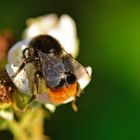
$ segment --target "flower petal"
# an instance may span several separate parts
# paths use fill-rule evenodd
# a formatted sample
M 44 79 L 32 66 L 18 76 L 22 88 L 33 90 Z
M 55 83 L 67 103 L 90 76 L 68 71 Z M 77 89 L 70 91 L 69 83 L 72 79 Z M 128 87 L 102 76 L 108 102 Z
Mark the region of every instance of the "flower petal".
M 13 64 L 9 65 L 11 64 L 7 64 L 6 67 L 7 72 L 9 76 L 13 82 L 20 92 L 27 94 L 28 94 L 32 93 L 30 92 L 28 79 L 26 75 L 26 73 L 23 69 L 15 78 L 14 76 L 14 80 L 12 77 L 15 73 L 19 67 L 14 67 Z
M 0 113 L 0 117 L 4 118 L 5 119 L 10 121 L 13 120 L 14 117 L 13 112 L 5 111 L 6 110 L 1 110 Z
M 66 15 L 62 15 L 59 19 L 57 15 L 53 14 L 49 14 L 49 15 L 44 16 L 32 19 L 27 20 L 27 29 L 25 29 L 23 36 L 24 38 L 29 39 L 30 39 L 38 35 L 43 34 L 47 34 L 51 35 L 57 39 L 65 50 L 69 53 L 74 57 L 77 57 L 79 49 L 79 41 L 77 37 L 76 25 L 73 19 L 69 16 L 65 14 Z
M 91 80 L 92 70 L 93 69 L 89 66 L 86 68 L 89 75 L 84 75 L 78 80 L 81 90 L 83 90 L 90 82 Z

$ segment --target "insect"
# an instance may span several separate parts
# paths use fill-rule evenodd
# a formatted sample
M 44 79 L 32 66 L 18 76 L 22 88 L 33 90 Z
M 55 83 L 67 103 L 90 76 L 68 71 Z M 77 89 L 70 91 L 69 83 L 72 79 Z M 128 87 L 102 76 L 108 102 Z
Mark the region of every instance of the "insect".
M 34 37 L 29 43 L 28 47 L 23 50 L 23 57 L 24 59 L 22 63 L 18 69 L 13 77 L 14 79 L 24 68 L 27 73 L 29 79 L 31 79 L 29 83 L 33 83 L 31 88 L 32 90 L 32 96 L 31 100 L 35 99 L 36 98 L 40 95 L 40 89 L 39 91 L 40 85 L 44 82 L 45 82 L 46 90 L 45 94 L 49 95 L 48 96 L 48 100 L 45 102 L 50 102 L 57 105 L 62 104 L 62 103 L 72 101 L 73 105 L 73 108 L 76 108 L 74 104 L 76 100 L 76 98 L 80 92 L 81 91 L 80 87 L 79 82 L 82 77 L 90 77 L 87 71 L 82 65 L 63 49 L 59 43 L 56 39 L 49 35 L 41 35 Z M 27 68 L 29 65 L 30 72 L 27 72 Z

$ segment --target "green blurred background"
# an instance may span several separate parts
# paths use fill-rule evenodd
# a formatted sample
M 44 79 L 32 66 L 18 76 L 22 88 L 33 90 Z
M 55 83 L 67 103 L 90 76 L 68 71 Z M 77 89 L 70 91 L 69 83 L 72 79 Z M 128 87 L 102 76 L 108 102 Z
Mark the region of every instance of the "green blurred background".
M 140 60 L 140 0 L 134 0 L 90 0 L 82 1 L 76 0 L 35 0 L 21 1 L 15 0 L 11 1 L 4 0 L 0 2 L 0 29 L 9 28 L 13 29 L 16 36 L 20 39 L 22 32 L 25 27 L 25 20 L 30 17 L 35 17 L 53 12 L 60 15 L 64 13 L 70 14 L 75 20 L 77 24 L 78 34 L 80 41 L 80 51 L 78 59 L 83 65 L 90 65 L 93 69 L 93 74 L 92 81 L 86 89 L 84 94 L 79 98 L 77 103 L 79 108 L 79 112 L 74 113 L 69 104 L 59 107 L 55 113 L 51 116 L 49 120 L 46 120 L 45 127 L 45 133 L 49 135 L 54 140 L 132 140 L 140 140 Z M 10 133 L 4 132 L 0 132 L 0 140 L 4 139 L 5 140 L 11 139 Z

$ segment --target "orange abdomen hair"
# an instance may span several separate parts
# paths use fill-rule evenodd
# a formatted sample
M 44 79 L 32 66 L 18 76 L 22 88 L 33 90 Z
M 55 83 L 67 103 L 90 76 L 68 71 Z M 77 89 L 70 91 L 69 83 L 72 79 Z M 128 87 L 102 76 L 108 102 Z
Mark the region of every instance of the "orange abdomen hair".
M 52 103 L 57 104 L 59 104 L 64 103 L 72 97 L 74 97 L 75 98 L 77 91 L 78 84 L 76 83 L 72 83 L 74 84 L 71 84 L 66 87 L 67 86 L 55 89 L 49 89 L 48 92 L 49 99 Z

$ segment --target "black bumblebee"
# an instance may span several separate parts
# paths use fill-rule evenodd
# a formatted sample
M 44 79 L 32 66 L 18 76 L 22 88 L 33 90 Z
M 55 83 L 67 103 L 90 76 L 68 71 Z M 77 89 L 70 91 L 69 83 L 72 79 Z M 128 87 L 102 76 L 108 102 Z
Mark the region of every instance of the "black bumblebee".
M 71 98 L 76 99 L 77 94 L 79 93 L 80 89 L 78 81 L 81 78 L 85 75 L 90 77 L 86 69 L 77 61 L 69 54 L 64 50 L 56 39 L 49 35 L 40 35 L 35 37 L 30 41 L 29 45 L 23 52 L 24 61 L 23 62 L 13 77 L 17 77 L 16 76 L 22 69 L 26 67 L 26 65 L 31 64 L 35 67 L 34 77 L 32 83 L 33 81 L 34 85 L 32 92 L 34 98 L 39 95 L 38 90 L 39 83 L 39 79 L 44 79 L 47 88 L 46 90 L 46 94 L 48 94 L 49 99 L 51 103 L 56 104 L 60 104 L 65 102 Z

